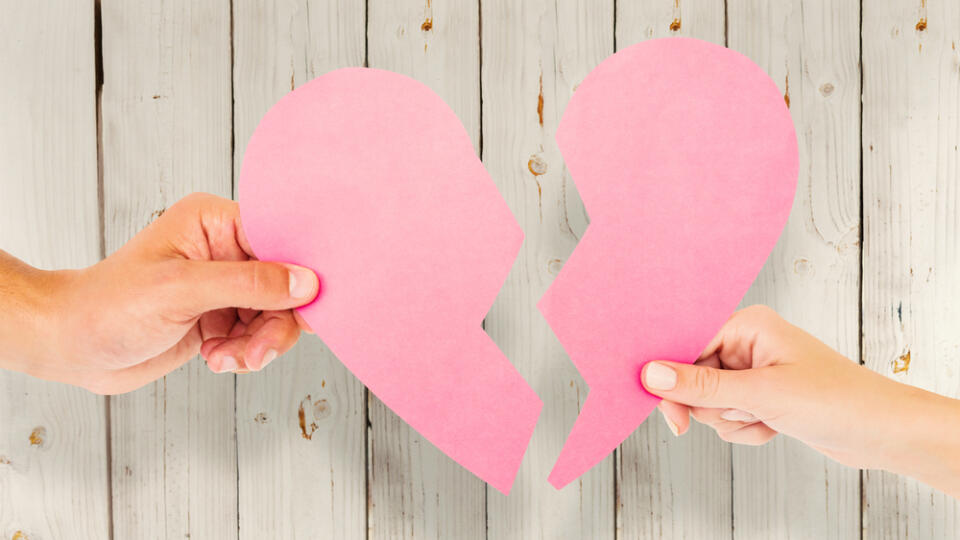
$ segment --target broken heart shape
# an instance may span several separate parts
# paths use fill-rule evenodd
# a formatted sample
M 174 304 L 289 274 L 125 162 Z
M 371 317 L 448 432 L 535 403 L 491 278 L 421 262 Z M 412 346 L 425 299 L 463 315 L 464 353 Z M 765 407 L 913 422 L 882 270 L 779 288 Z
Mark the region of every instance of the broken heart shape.
M 383 402 L 443 452 L 502 492 L 508 494 L 541 408 L 541 401 L 481 328 L 482 321 L 509 272 L 522 241 L 522 232 L 475 153 L 470 138 L 451 109 L 426 86 L 402 75 L 374 69 L 352 68 L 329 72 L 286 95 L 263 117 L 247 147 L 240 175 L 239 196 L 242 226 L 258 259 L 297 263 L 317 270 L 323 286 L 320 298 L 298 311 L 333 353 Z
M 602 460 L 642 423 L 661 399 L 646 392 L 640 382 L 641 368 L 652 359 L 693 362 L 736 308 L 775 245 L 791 210 L 798 173 L 797 141 L 790 115 L 778 88 L 761 68 L 737 52 L 688 37 L 644 41 L 607 58 L 586 77 L 568 104 L 557 132 L 558 145 L 591 219 L 590 226 L 538 306 L 591 390 L 548 480 L 560 489 Z
M 404 76 L 379 70 L 352 68 L 330 72 L 286 95 L 265 115 L 247 147 L 240 176 L 239 197 L 243 227 L 259 259 L 298 263 L 319 270 L 323 291 L 319 300 L 299 310 L 302 316 L 345 365 L 387 405 L 438 448 L 502 492 L 508 494 L 541 409 L 540 400 L 480 327 L 517 254 L 523 236 L 453 112 L 427 87 Z M 797 144 L 790 116 L 775 85 L 760 68 L 738 53 L 696 39 L 672 38 L 633 45 L 605 60 L 584 80 L 568 105 L 556 137 L 593 223 L 540 303 L 540 309 L 591 389 L 549 481 L 561 488 L 604 458 L 643 421 L 660 400 L 643 390 L 638 376 L 644 363 L 655 358 L 692 362 L 740 301 L 775 244 L 790 211 L 798 172 Z

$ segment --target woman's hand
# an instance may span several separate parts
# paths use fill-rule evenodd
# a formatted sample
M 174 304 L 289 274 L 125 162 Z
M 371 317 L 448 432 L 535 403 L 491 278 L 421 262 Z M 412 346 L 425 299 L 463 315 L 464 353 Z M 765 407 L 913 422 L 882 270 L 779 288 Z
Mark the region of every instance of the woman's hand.
M 879 468 L 912 476 L 960 497 L 960 402 L 893 381 L 847 359 L 764 306 L 752 306 L 734 314 L 693 365 L 657 361 L 646 364 L 641 377 L 646 390 L 665 399 L 659 406 L 672 430 L 681 435 L 689 428 L 689 415 L 712 428 L 726 441 L 754 445 L 763 444 L 779 433 L 791 436 L 845 465 L 863 468 Z
M 237 203 L 207 194 L 193 194 L 181 200 L 115 253 L 94 266 L 78 271 L 41 272 L 9 258 L 0 258 L 0 274 L 14 276 L 17 285 L 0 291 L 0 302 L 24 307 L 23 315 L 10 325 L 12 336 L 2 333 L 5 341 L 31 341 L 12 348 L 21 354 L 5 359 L 4 366 L 42 378 L 70 383 L 104 395 L 126 392 L 164 376 L 201 352 L 214 372 L 258 370 L 293 346 L 305 324 L 292 309 L 310 302 L 318 295 L 319 283 L 314 271 L 292 265 L 256 261 L 240 225 Z

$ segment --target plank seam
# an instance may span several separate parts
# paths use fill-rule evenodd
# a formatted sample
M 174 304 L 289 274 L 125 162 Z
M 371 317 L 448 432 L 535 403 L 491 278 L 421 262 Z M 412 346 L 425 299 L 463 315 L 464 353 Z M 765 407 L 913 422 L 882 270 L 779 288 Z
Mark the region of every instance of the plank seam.
M 477 17 L 478 31 L 477 36 L 478 50 L 478 98 L 479 102 L 478 111 L 478 157 L 483 163 L 483 134 L 484 130 L 483 121 L 483 50 L 482 25 L 483 21 L 482 12 L 482 0 L 477 0 Z M 489 487 L 484 483 L 483 490 L 483 516 L 484 538 L 489 540 Z M 486 333 L 486 316 L 480 324 Z
M 234 22 L 234 0 L 229 0 L 228 4 L 229 14 L 230 82 L 230 98 L 231 102 L 230 113 L 230 145 L 231 199 L 236 195 L 236 132 L 235 67 Z M 236 478 L 236 536 L 239 540 L 241 534 L 241 525 L 240 502 L 241 497 L 240 488 L 241 473 L 240 469 L 238 428 L 237 414 L 238 378 L 235 373 L 233 377 L 234 389 L 233 395 L 234 399 L 234 408 L 233 412 Z
M 735 475 L 734 452 L 732 448 L 729 454 L 730 499 L 730 539 L 735 540 L 736 536 L 735 527 L 736 529 L 736 519 L 735 502 L 736 496 Z M 723 21 L 724 43 L 724 47 L 729 48 L 729 0 L 724 0 Z
M 859 4 L 858 23 L 859 28 L 858 39 L 859 98 L 859 135 L 860 139 L 859 158 L 859 241 L 858 304 L 858 364 L 864 365 L 864 306 L 863 300 L 864 252 L 865 234 L 864 211 L 864 177 L 863 122 L 864 77 L 863 54 L 863 15 L 864 1 L 860 0 Z M 864 470 L 860 469 L 858 473 L 859 508 L 858 508 L 860 519 L 859 536 L 860 540 L 864 540 L 865 518 L 864 507 L 865 493 Z
M 622 441 L 612 453 L 613 491 L 613 536 L 614 540 L 619 540 L 621 531 L 618 526 L 620 510 L 620 488 L 619 481 L 620 467 L 618 467 L 619 458 L 620 451 L 624 443 Z M 612 0 L 612 21 L 613 25 L 612 36 L 612 49 L 614 54 L 618 51 L 617 42 L 617 17 L 619 6 L 619 0 Z
M 94 44 L 95 98 L 96 159 L 97 175 L 99 253 L 101 259 L 106 257 L 104 177 L 102 103 L 102 92 L 104 81 L 103 61 L 101 0 L 93 0 L 94 31 L 93 40 Z M 103 400 L 104 410 L 105 432 L 106 488 L 107 526 L 108 540 L 114 540 L 113 484 L 112 471 L 113 460 L 112 449 L 112 430 L 111 397 L 105 395 Z
M 364 510 L 364 536 L 365 540 L 370 540 L 371 524 L 371 506 L 372 502 L 371 481 L 370 438 L 371 433 L 370 410 L 370 393 L 365 384 L 360 383 L 363 387 L 363 423 L 362 428 L 364 432 L 364 458 L 363 456 L 365 501 Z M 369 0 L 363 0 L 364 37 L 363 52 L 363 64 L 364 68 L 369 68 Z

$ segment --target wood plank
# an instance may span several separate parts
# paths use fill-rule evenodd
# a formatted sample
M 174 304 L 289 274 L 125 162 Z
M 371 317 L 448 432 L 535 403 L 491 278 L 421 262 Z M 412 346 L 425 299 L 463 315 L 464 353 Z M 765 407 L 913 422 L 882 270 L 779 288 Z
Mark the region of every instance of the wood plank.
M 911 2 L 863 2 L 863 180 L 864 246 L 863 269 L 863 349 L 865 365 L 894 379 L 953 397 L 960 397 L 960 332 L 960 293 L 958 243 L 960 232 L 960 195 L 957 189 L 960 165 L 960 4 L 919 0 Z M 960 537 L 960 502 L 916 481 L 877 471 L 864 472 L 863 537 L 944 539 Z
M 101 255 L 97 172 L 94 19 L 93 1 L 32 4 L 4 1 L 0 21 L 0 65 L 4 68 L 0 91 L 0 205 L 0 248 L 31 264 L 47 269 L 76 268 L 95 263 Z M 106 538 L 109 533 L 109 484 L 106 454 L 107 433 L 105 399 L 78 388 L 37 380 L 21 374 L 0 371 L 0 538 L 18 538 Z
M 522 466 L 509 497 L 487 489 L 489 538 L 611 538 L 615 535 L 614 504 L 614 459 L 609 458 L 559 492 L 545 481 L 588 393 L 587 387 L 535 305 L 542 296 L 586 229 L 588 218 L 553 137 L 563 111 L 574 90 L 591 69 L 613 52 L 613 1 L 570 2 L 482 0 L 482 26 L 483 160 L 526 235 L 519 257 L 486 321 L 486 330 L 544 402 L 544 406 Z
M 103 0 L 102 9 L 104 83 L 101 107 L 106 252 L 115 251 L 172 203 L 190 192 L 204 191 L 228 197 L 231 192 L 230 2 L 151 1 Z M 113 507 L 114 527 L 116 538 L 237 538 L 237 499 L 233 375 L 212 375 L 201 359 L 196 359 L 170 375 L 131 394 L 117 396 L 111 400 Z
M 238 378 L 236 411 L 239 483 L 240 537 L 245 539 L 326 537 L 346 540 L 366 538 L 365 389 L 315 336 L 304 335 L 298 345 L 263 371 Z M 335 68 L 364 64 L 364 4 L 349 0 L 239 0 L 234 2 L 234 104 L 235 170 L 238 176 L 247 141 L 268 108 L 294 87 Z
M 731 533 L 731 498 L 730 445 L 719 439 L 711 430 L 693 421 L 690 431 L 679 438 L 675 438 L 657 411 L 635 433 L 622 444 L 618 454 L 618 532 L 620 538 L 729 538 Z M 724 2 L 720 0 L 705 2 L 674 2 L 659 0 L 634 0 L 617 2 L 617 49 L 648 39 L 676 36 L 692 37 L 723 45 L 725 41 L 725 25 Z
M 485 514 L 484 483 L 444 455 L 370 394 L 369 404 L 368 459 L 369 488 L 368 525 L 371 538 L 483 538 L 485 534 Z M 370 0 L 367 32 L 369 66 L 405 74 L 425 83 L 449 104 L 464 125 L 478 151 L 480 136 L 479 53 L 479 12 L 476 0 L 459 2 L 445 2 L 426 0 Z
M 859 123 L 859 4 L 851 2 L 729 0 L 728 5 L 728 46 L 751 57 L 778 83 L 796 126 L 801 164 L 796 199 L 783 235 L 743 304 L 764 303 L 853 360 L 859 359 Z M 734 528 L 736 538 L 856 538 L 859 533 L 859 471 L 841 466 L 798 442 L 782 436 L 762 447 L 733 446 Z

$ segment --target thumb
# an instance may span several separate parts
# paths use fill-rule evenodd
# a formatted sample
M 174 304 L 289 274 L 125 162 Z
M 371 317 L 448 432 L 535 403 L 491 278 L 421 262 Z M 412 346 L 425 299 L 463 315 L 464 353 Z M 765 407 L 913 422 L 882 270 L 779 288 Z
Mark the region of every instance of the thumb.
M 319 292 L 320 285 L 317 275 L 310 269 L 290 264 L 254 261 L 185 261 L 186 268 L 180 298 L 197 313 L 231 307 L 261 310 L 282 310 L 295 308 L 309 303 L 314 300 Z
M 655 395 L 671 401 L 696 407 L 717 408 L 732 408 L 748 410 L 760 400 L 768 387 L 765 383 L 766 368 L 735 370 L 726 370 L 703 366 L 663 361 L 654 361 L 646 364 L 642 371 L 642 382 L 646 390 Z

